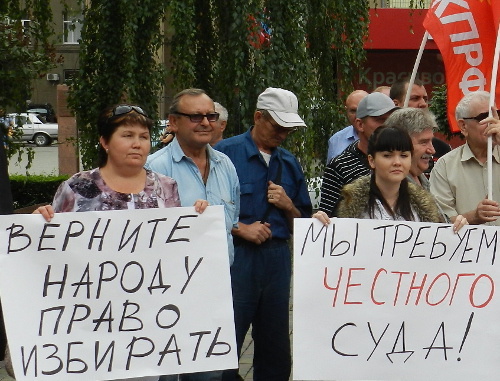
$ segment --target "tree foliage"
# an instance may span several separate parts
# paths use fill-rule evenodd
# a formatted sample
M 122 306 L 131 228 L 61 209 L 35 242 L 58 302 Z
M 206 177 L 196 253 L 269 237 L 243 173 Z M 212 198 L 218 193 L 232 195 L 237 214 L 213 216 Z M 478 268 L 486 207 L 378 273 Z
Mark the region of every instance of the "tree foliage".
M 257 95 L 269 86 L 286 88 L 296 93 L 300 102 L 300 111 L 310 127 L 287 138 L 287 145 L 301 160 L 310 176 L 320 176 L 325 159 L 328 137 L 346 124 L 343 106 L 345 97 L 352 89 L 365 58 L 363 44 L 367 31 L 369 5 L 367 1 L 305 0 L 254 0 L 236 1 L 208 0 L 125 0 L 118 2 L 95 0 L 82 4 L 84 21 L 80 44 L 80 72 L 72 86 L 69 101 L 77 117 L 83 164 L 86 168 L 93 166 L 98 138 L 95 123 L 96 115 L 107 105 L 124 101 L 142 104 L 154 116 L 161 86 L 165 84 L 165 72 L 155 60 L 155 55 L 164 42 L 160 26 L 164 14 L 168 15 L 165 25 L 172 59 L 169 75 L 173 78 L 176 90 L 191 87 L 202 87 L 215 99 L 227 107 L 230 113 L 228 135 L 243 132 L 252 122 Z
M 55 35 L 52 26 L 52 15 L 49 0 L 1 0 L 0 6 L 0 117 L 4 113 L 10 111 L 20 112 L 25 110 L 26 100 L 31 98 L 32 86 L 32 81 L 47 72 L 55 63 L 57 59 L 51 38 Z M 9 142 L 6 151 L 9 158 L 13 156 L 16 152 L 20 154 L 26 150 L 19 143 Z M 33 151 L 28 152 L 28 157 L 32 159 Z M 30 20 L 23 24 L 21 20 Z
M 447 111 L 447 88 L 446 83 L 442 85 L 433 87 L 432 94 L 432 102 L 429 108 L 435 116 L 438 127 L 438 131 L 444 135 L 445 135 L 448 140 L 455 136 L 459 136 L 461 132 L 452 132 L 449 123 Z
M 369 5 L 367 1 L 310 0 L 252 0 L 227 2 L 219 0 L 169 0 L 169 24 L 171 28 L 172 74 L 177 88 L 198 87 L 205 89 L 213 98 L 228 108 L 230 120 L 226 135 L 238 134 L 252 124 L 256 98 L 267 86 L 280 87 L 293 91 L 299 99 L 301 113 L 309 127 L 287 138 L 286 145 L 299 157 L 309 177 L 321 175 L 326 156 L 327 140 L 332 133 L 344 127 L 346 122 L 343 106 L 345 98 L 353 88 L 365 59 L 363 45 L 367 30 Z
M 161 26 L 166 10 L 164 0 L 123 0 L 119 1 L 99 0 L 90 1 L 81 1 L 84 24 L 81 32 L 80 51 L 80 66 L 78 75 L 72 84 L 68 102 L 76 114 L 80 148 L 83 166 L 87 168 L 94 167 L 97 156 L 98 135 L 96 123 L 98 114 L 107 106 L 118 103 L 139 103 L 153 119 L 157 118 L 157 106 L 161 90 L 165 82 L 165 70 L 157 58 L 158 52 L 164 43 Z

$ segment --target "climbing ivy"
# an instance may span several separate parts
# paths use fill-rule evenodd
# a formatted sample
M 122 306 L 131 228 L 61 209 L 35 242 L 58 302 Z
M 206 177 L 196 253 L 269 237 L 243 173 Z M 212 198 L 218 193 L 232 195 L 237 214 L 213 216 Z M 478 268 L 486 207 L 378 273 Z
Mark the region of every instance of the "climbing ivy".
M 189 87 L 202 87 L 215 99 L 227 107 L 230 114 L 230 121 L 226 136 L 243 132 L 252 122 L 257 95 L 269 86 L 286 88 L 296 93 L 300 103 L 300 111 L 310 128 L 298 132 L 287 139 L 287 146 L 299 157 L 309 177 L 321 175 L 329 136 L 346 125 L 343 104 L 346 96 L 353 88 L 365 58 L 363 44 L 367 31 L 369 1 L 307 0 L 256 0 L 234 1 L 212 0 L 126 0 L 118 2 L 95 0 L 91 2 L 82 2 L 84 22 L 80 42 L 80 71 L 71 88 L 69 102 L 76 114 L 83 165 L 88 168 L 94 165 L 98 138 L 95 123 L 96 115 L 107 105 L 123 101 L 141 103 L 155 118 L 158 99 L 168 69 L 176 91 Z M 155 56 L 165 41 L 170 49 L 171 67 L 162 68 Z M 162 29 L 169 38 L 163 41 Z M 165 29 L 159 26 L 164 21 Z
M 157 107 L 166 76 L 166 69 L 160 64 L 158 53 L 164 42 L 161 25 L 166 11 L 166 2 L 162 0 L 123 0 L 119 1 L 99 0 L 87 1 L 81 0 L 83 12 L 83 24 L 80 43 L 80 65 L 79 72 L 72 84 L 68 101 L 76 115 L 82 164 L 87 169 L 96 166 L 98 135 L 96 123 L 98 114 L 109 105 L 122 102 L 140 104 L 153 119 L 157 119 Z
M 447 88 L 446 84 L 438 86 L 434 86 L 432 90 L 432 102 L 429 108 L 435 116 L 438 127 L 438 131 L 445 135 L 448 140 L 456 136 L 460 136 L 462 134 L 459 132 L 452 132 L 449 123 L 447 111 Z
M 299 100 L 301 114 L 309 127 L 287 138 L 286 145 L 301 161 L 308 177 L 322 175 L 326 154 L 327 140 L 333 133 L 347 125 L 343 108 L 345 98 L 356 82 L 365 59 L 363 45 L 367 30 L 369 1 L 307 0 L 252 0 L 238 1 L 206 0 L 169 0 L 169 16 L 168 22 L 173 32 L 170 39 L 172 62 L 172 76 L 177 90 L 191 86 L 204 88 L 212 97 L 228 108 L 230 117 L 226 136 L 241 133 L 252 124 L 257 95 L 269 86 L 286 88 L 294 92 Z

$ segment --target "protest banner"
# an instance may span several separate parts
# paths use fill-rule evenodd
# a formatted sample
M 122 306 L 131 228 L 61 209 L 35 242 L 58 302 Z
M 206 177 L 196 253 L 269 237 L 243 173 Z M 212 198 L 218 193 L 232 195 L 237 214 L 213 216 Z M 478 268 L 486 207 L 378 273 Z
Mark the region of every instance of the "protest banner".
M 316 219 L 296 219 L 294 230 L 293 375 L 296 380 L 498 380 L 500 357 L 500 341 L 499 303 L 495 290 L 500 271 L 495 257 L 499 246 L 498 227 L 468 226 L 454 235 L 450 225 L 442 224 L 374 220 L 336 219 L 326 228 Z
M 236 350 L 226 231 L 222 206 L 212 206 L 200 215 L 192 208 L 178 208 L 56 214 L 49 224 L 39 215 L 0 216 L 0 290 L 10 348 L 17 380 L 101 380 L 235 368 L 238 364 Z

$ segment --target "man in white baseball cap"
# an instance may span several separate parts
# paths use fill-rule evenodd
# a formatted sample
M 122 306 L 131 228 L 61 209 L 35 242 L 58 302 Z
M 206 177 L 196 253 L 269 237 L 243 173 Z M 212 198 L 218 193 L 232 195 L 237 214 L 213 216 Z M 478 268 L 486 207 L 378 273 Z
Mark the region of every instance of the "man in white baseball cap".
M 298 113 L 298 102 L 296 96 L 290 91 L 278 88 L 268 88 L 258 97 L 254 119 L 254 125 L 245 133 L 222 141 L 214 147 L 229 156 L 236 168 L 240 183 L 240 211 L 238 227 L 233 230 L 235 257 L 231 272 L 237 347 L 239 355 L 248 329 L 252 324 L 254 344 L 254 380 L 288 380 L 291 372 L 291 357 L 289 331 L 289 297 L 291 274 L 291 257 L 287 241 L 291 236 L 294 217 L 311 217 L 312 209 L 303 172 L 296 158 L 288 151 L 279 146 L 291 132 L 306 125 Z M 225 371 L 223 380 L 239 380 L 236 370 Z
M 302 119 L 298 114 L 298 100 L 293 92 L 283 89 L 270 87 L 260 94 L 257 101 L 257 110 L 267 110 L 276 123 L 283 127 L 287 128 L 306 127 L 306 125 Z
M 335 209 L 340 199 L 342 187 L 360 177 L 370 173 L 370 168 L 367 157 L 368 140 L 375 129 L 381 126 L 393 111 L 399 108 L 387 95 L 379 92 L 373 92 L 365 97 L 359 102 L 354 123 L 354 127 L 358 133 L 359 140 L 351 144 L 339 155 L 332 160 L 325 169 L 321 189 L 321 197 L 319 209 L 325 212 L 331 217 L 334 215 Z

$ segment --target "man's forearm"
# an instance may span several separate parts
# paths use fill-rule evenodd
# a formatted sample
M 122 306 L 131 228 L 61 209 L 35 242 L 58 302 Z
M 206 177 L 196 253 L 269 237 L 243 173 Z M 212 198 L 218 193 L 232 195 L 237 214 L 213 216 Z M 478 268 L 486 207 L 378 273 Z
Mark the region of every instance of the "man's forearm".
M 298 208 L 297 209 L 293 203 L 292 203 L 290 208 L 285 210 L 284 210 L 287 221 L 288 226 L 290 229 L 291 231 L 293 228 L 293 222 L 294 218 L 298 218 L 301 217 L 301 214 Z

